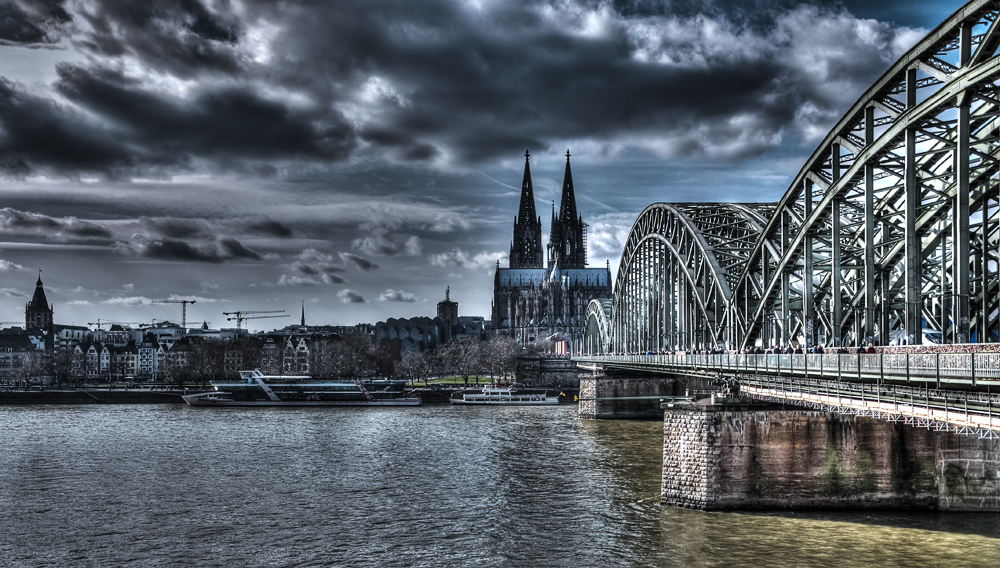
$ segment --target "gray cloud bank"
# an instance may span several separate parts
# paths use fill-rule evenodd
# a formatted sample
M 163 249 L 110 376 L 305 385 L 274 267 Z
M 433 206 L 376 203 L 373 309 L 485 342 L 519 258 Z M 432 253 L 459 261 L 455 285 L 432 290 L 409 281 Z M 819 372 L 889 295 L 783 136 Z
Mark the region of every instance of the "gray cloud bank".
M 18 178 L 36 173 L 117 177 L 164 175 L 187 171 L 235 171 L 257 176 L 279 175 L 297 163 L 335 164 L 371 158 L 444 167 L 464 167 L 569 140 L 641 147 L 661 156 L 737 160 L 762 153 L 790 134 L 810 139 L 821 136 L 844 108 L 923 32 L 854 17 L 837 4 L 778 3 L 541 1 L 483 2 L 380 0 L 357 2 L 230 2 L 93 0 L 70 3 L 41 0 L 16 4 L 0 3 L 0 41 L 25 45 L 61 42 L 86 56 L 81 62 L 58 64 L 58 80 L 43 87 L 0 78 L 0 171 Z M 355 245 L 368 255 L 414 254 L 416 243 L 398 243 L 377 235 Z M 281 237 L 291 236 L 286 227 L 263 223 L 257 230 Z

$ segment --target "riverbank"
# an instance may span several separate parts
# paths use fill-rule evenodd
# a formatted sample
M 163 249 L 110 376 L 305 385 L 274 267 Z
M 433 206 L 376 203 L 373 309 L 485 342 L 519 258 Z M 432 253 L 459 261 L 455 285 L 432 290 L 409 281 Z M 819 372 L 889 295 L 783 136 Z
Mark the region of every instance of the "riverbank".
M 0 390 L 0 405 L 43 404 L 141 404 L 184 403 L 182 396 L 185 391 L 171 390 L 129 389 L 49 389 L 45 390 Z
M 64 389 L 50 388 L 41 391 L 36 388 L 29 390 L 0 390 L 0 405 L 45 404 L 183 404 L 182 395 L 194 392 L 202 392 L 209 389 L 199 390 L 154 389 L 90 388 Z M 420 389 L 412 390 L 413 395 L 421 398 L 424 404 L 448 404 L 452 395 L 460 389 L 445 388 L 433 389 Z M 560 397 L 560 403 L 574 403 L 579 389 L 563 389 L 564 396 Z

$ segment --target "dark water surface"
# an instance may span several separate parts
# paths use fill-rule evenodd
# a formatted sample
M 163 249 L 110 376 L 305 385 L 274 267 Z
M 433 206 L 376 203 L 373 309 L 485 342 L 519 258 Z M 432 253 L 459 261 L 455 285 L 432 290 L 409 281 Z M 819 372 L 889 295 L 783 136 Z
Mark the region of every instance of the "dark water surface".
M 813 513 L 760 515 L 704 513 L 659 506 L 662 422 L 592 422 L 576 418 L 576 406 L 488 408 L 437 406 L 390 409 L 226 409 L 164 405 L 96 406 L 72 407 L 0 407 L 0 566 L 574 566 L 1000 566 L 1000 514 L 946 515 Z

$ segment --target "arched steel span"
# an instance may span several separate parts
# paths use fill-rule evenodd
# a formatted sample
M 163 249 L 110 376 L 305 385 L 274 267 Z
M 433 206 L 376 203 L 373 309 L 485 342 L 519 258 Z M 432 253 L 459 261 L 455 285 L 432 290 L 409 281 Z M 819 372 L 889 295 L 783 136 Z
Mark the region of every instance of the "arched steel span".
M 718 324 L 730 300 L 732 287 L 737 282 L 749 253 L 757 240 L 764 224 L 774 211 L 772 206 L 756 204 L 678 204 L 657 203 L 646 208 L 635 221 L 625 246 L 608 315 L 601 321 L 601 305 L 592 302 L 588 317 L 588 329 L 605 332 L 604 336 L 586 340 L 592 346 L 603 345 L 606 351 L 662 350 L 693 342 L 712 343 L 721 340 Z
M 852 344 L 867 341 L 886 343 L 897 336 L 918 344 L 929 329 L 948 342 L 997 341 L 1000 306 L 1000 125 L 1000 1 L 975 0 L 962 7 L 897 61 L 843 116 L 798 173 L 783 198 L 776 205 L 654 204 L 641 213 L 628 239 L 617 278 L 607 343 L 614 352 L 708 346 L 724 339 L 730 347 L 797 341 Z M 720 249 L 712 239 L 721 227 L 741 227 L 746 245 Z M 699 219 L 703 210 L 713 219 L 704 225 Z

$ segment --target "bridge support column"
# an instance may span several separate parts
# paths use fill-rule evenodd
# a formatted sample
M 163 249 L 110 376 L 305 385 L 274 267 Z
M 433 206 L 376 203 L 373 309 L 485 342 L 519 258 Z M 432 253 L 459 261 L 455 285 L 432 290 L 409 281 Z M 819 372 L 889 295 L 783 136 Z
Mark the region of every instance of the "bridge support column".
M 665 504 L 704 510 L 801 509 L 854 509 L 1000 511 L 1000 441 L 980 439 L 862 417 L 814 411 L 778 409 L 744 404 L 678 404 L 664 410 L 664 444 L 661 501 Z

